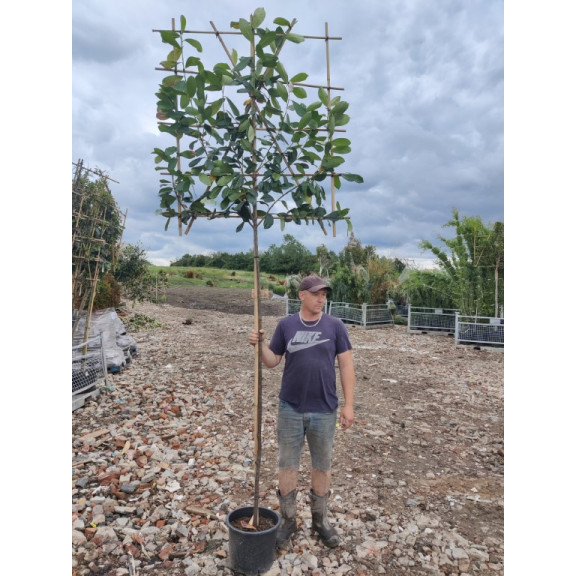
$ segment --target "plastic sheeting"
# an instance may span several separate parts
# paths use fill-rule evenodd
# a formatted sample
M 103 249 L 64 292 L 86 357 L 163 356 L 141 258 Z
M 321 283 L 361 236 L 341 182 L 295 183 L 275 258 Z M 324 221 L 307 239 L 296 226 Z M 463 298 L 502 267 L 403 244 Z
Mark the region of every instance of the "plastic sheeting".
M 113 307 L 93 312 L 89 324 L 89 339 L 102 333 L 102 344 L 107 368 L 112 371 L 122 368 L 130 361 L 131 357 L 136 351 L 136 341 L 131 336 L 127 334 L 124 324 Z M 85 330 L 85 324 L 86 320 L 85 315 L 80 319 L 76 333 L 76 337 L 83 337 Z

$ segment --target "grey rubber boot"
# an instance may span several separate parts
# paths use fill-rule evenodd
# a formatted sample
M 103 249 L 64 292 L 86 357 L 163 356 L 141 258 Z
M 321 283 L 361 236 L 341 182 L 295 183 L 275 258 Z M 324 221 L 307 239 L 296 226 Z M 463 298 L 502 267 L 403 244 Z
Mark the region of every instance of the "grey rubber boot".
M 291 535 L 297 530 L 296 522 L 296 502 L 297 490 L 295 489 L 288 494 L 284 496 L 281 495 L 279 489 L 276 490 L 280 505 L 281 522 L 276 535 L 276 547 L 285 550 L 289 548 Z
M 327 517 L 327 504 L 330 493 L 329 491 L 325 496 L 317 496 L 311 489 L 310 493 L 312 518 L 312 529 L 317 532 L 323 542 L 327 547 L 332 548 L 337 547 L 340 543 L 339 537 L 335 529 L 328 523 Z

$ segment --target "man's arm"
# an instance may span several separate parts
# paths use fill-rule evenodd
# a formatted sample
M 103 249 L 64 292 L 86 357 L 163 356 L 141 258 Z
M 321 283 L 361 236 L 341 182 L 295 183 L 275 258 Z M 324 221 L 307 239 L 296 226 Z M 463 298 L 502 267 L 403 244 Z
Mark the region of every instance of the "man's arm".
M 249 335 L 249 341 L 251 345 L 255 346 L 258 341 L 261 347 L 262 361 L 266 367 L 271 368 L 275 367 L 280 363 L 282 359 L 282 355 L 278 355 L 271 351 L 264 339 L 264 330 L 257 331 L 253 330 Z
M 342 353 L 337 356 L 341 383 L 343 390 L 344 400 L 344 404 L 341 410 L 339 421 L 341 426 L 344 430 L 350 427 L 354 421 L 354 402 L 355 380 L 355 373 L 352 352 L 353 351 L 349 350 Z

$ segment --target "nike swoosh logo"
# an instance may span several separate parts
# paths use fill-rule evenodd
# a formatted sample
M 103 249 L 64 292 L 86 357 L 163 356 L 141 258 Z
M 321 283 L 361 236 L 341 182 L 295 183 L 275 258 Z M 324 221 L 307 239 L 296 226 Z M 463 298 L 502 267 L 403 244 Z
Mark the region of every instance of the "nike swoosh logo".
M 299 344 L 293 344 L 291 341 L 287 346 L 287 352 L 293 353 L 305 349 L 310 348 L 325 342 L 329 341 L 329 339 L 321 340 Z

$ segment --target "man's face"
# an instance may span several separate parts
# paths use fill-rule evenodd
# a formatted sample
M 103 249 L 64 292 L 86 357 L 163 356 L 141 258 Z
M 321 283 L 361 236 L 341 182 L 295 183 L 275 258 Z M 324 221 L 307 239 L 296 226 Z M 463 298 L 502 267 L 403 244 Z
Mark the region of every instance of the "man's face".
M 328 290 L 322 289 L 316 292 L 302 291 L 299 294 L 303 305 L 316 312 L 320 311 L 324 308 L 328 295 Z

